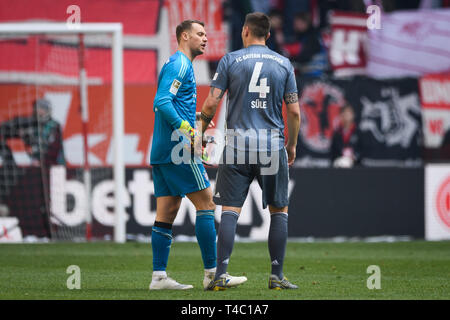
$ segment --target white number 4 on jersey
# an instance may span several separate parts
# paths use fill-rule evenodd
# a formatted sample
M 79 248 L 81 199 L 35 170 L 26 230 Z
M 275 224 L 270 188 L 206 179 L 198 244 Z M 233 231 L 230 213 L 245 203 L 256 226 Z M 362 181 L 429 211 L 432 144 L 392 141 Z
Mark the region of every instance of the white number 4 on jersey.
M 263 62 L 256 62 L 254 68 L 250 82 L 248 91 L 251 93 L 259 93 L 259 98 L 266 98 L 266 94 L 270 92 L 270 86 L 267 85 L 267 78 L 266 78 L 259 79 L 260 74 L 262 68 Z M 257 84 L 258 82 L 258 78 L 260 83 L 259 87 Z

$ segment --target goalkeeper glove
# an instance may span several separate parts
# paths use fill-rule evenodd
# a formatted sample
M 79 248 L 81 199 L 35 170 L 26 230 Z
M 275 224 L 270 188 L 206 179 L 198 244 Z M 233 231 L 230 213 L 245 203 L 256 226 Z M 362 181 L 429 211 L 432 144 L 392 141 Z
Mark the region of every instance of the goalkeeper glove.
M 182 120 L 182 121 L 179 128 L 180 131 L 191 140 L 191 143 L 193 146 L 194 140 L 199 134 L 198 130 L 192 128 L 188 121 L 184 120 Z
M 182 120 L 179 130 L 190 140 L 190 148 L 194 148 L 195 151 L 195 146 L 196 140 L 200 135 L 199 131 L 191 126 L 188 121 L 184 120 Z M 202 145 L 201 157 L 202 161 L 207 162 L 211 159 L 210 158 L 205 148 Z
M 205 147 L 202 146 L 202 154 L 201 158 L 203 163 L 209 165 L 209 164 L 210 159 L 211 161 L 210 156 L 208 152 Z

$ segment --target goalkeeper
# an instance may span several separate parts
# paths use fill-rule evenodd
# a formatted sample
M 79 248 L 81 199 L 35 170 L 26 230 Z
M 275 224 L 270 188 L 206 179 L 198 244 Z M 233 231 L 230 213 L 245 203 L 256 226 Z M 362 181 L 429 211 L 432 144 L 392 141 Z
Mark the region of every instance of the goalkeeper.
M 194 205 L 197 211 L 195 226 L 195 231 L 204 264 L 204 278 L 203 283 L 204 289 L 214 277 L 216 268 L 216 234 L 214 220 L 214 214 L 215 206 L 212 200 L 212 194 L 208 177 L 200 158 L 203 152 L 195 152 L 198 156 L 194 158 L 194 144 L 198 145 L 201 150 L 201 140 L 195 127 L 196 115 L 196 85 L 192 63 L 195 57 L 204 53 L 206 47 L 207 39 L 203 22 L 195 20 L 186 20 L 176 27 L 178 50 L 167 61 L 160 72 L 157 91 L 154 101 L 155 120 L 150 162 L 152 166 L 152 175 L 154 184 L 157 209 L 156 218 L 152 231 L 153 271 L 150 289 L 191 289 L 192 285 L 181 284 L 167 276 L 166 271 L 172 237 L 172 224 L 175 219 L 183 197 L 187 196 Z M 228 286 L 234 286 L 248 280 L 244 277 L 234 277 L 228 276 Z

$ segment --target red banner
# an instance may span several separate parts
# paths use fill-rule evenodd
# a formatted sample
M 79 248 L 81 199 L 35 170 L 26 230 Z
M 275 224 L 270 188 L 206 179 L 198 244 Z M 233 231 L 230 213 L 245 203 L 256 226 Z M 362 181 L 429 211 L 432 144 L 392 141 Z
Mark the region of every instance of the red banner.
M 429 148 L 439 148 L 444 142 L 444 138 L 448 131 L 450 133 L 450 74 L 436 74 L 422 77 L 419 81 L 421 100 L 423 110 L 425 146 Z
M 75 4 L 79 7 L 81 22 L 122 22 L 125 43 L 124 52 L 124 80 L 126 84 L 157 84 L 157 59 L 160 48 L 146 44 L 159 35 L 157 34 L 160 17 L 160 0 L 130 0 L 126 1 L 116 0 L 79 0 L 75 2 L 70 0 L 32 0 L 22 0 L 12 1 L 0 0 L 0 22 L 66 22 L 71 15 L 67 10 L 71 4 Z M 40 37 L 40 43 L 33 36 L 19 41 L 0 41 L 0 74 L 32 76 L 41 72 L 55 72 L 65 77 L 78 77 L 79 73 L 77 58 L 78 54 L 77 47 L 66 46 L 62 45 L 56 46 L 45 42 L 45 37 Z M 109 83 L 111 79 L 111 49 L 91 43 L 86 46 L 86 69 L 88 77 L 99 83 Z
M 365 44 L 367 36 L 367 15 L 358 13 L 338 12 L 333 12 L 331 19 L 331 40 L 329 54 L 329 61 L 332 68 L 337 76 L 347 76 L 359 74 L 365 74 L 366 63 L 367 61 L 366 57 Z
M 79 0 L 75 1 L 69 0 L 60 0 L 56 1 L 52 0 L 18 0 L 12 1 L 4 0 L 0 0 L 0 22 L 34 22 L 38 21 L 57 22 L 66 22 L 70 15 L 67 11 L 68 6 L 75 4 L 80 8 L 81 22 L 121 22 L 123 26 L 124 35 L 130 34 L 151 35 L 156 33 L 160 2 L 159 0 L 129 0 L 125 1 L 117 0 Z
M 175 51 L 177 47 L 176 35 L 175 34 L 176 26 L 184 20 L 191 19 L 199 20 L 204 22 L 208 40 L 207 48 L 205 54 L 198 57 L 202 59 L 219 60 L 227 51 L 227 35 L 225 27 L 223 23 L 223 19 L 222 0 L 171 0 L 165 2 L 168 9 L 169 17 L 169 25 L 171 44 L 171 52 Z

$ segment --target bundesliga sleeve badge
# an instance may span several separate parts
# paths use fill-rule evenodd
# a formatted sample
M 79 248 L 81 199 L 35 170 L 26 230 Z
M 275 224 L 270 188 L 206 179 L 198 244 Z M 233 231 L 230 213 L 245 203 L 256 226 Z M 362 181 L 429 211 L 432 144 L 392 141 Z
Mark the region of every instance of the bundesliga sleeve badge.
M 175 95 L 177 94 L 178 90 L 182 83 L 179 81 L 175 79 L 172 83 L 172 84 L 169 91 L 171 91 L 169 92 Z

